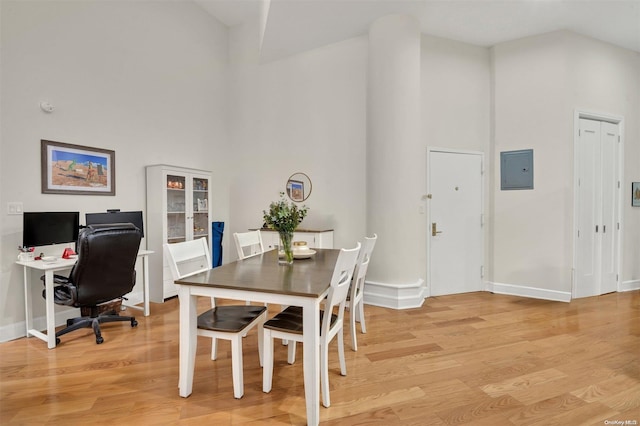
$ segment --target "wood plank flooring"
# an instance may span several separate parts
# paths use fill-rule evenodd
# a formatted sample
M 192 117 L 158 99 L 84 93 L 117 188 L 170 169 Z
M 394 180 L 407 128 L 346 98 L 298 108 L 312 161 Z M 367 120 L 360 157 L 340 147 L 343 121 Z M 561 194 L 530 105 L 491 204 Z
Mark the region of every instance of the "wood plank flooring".
M 475 293 L 428 298 L 421 308 L 401 311 L 365 306 L 368 334 L 358 334 L 358 352 L 351 351 L 348 330 L 345 336 L 348 376 L 340 376 L 336 348 L 330 348 L 331 408 L 320 407 L 322 425 L 507 425 L 528 426 L 573 425 L 640 424 L 640 290 L 575 300 L 568 304 L 484 293 Z M 209 360 L 210 340 L 199 336 L 193 392 L 189 399 L 178 396 L 178 304 L 176 298 L 163 304 L 152 304 L 152 316 L 138 316 L 139 326 L 132 329 L 127 322 L 103 325 L 104 343 L 97 346 L 89 328 L 63 336 L 61 345 L 49 351 L 45 343 L 32 337 L 0 344 L 0 425 L 47 424 L 210 425 L 305 425 L 301 344 L 295 365 L 286 364 L 286 347 L 276 344 L 273 390 L 268 395 L 261 391 L 262 373 L 258 363 L 256 332 L 252 331 L 244 341 L 244 367 L 245 395 L 240 401 L 233 398 L 229 343 L 220 341 L 218 361 Z M 203 299 L 198 306 L 205 311 L 209 302 Z

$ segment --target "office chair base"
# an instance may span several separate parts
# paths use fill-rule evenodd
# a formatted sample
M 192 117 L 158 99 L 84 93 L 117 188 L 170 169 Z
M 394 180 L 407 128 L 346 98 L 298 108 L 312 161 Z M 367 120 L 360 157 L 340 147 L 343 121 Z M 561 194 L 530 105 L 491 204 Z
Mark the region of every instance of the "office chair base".
M 100 323 L 130 321 L 132 327 L 136 327 L 138 323 L 135 317 L 117 315 L 114 311 L 110 311 L 94 317 L 80 317 L 69 319 L 67 321 L 67 327 L 60 331 L 56 332 L 56 346 L 60 343 L 59 337 L 70 332 L 83 328 L 92 328 L 96 337 L 96 344 L 100 344 L 104 342 L 104 339 L 101 335 Z

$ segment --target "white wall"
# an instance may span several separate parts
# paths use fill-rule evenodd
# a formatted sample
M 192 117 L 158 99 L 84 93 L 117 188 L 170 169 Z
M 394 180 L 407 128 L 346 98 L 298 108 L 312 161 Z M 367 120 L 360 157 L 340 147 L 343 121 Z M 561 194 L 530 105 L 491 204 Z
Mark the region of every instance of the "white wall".
M 424 145 L 487 152 L 489 148 L 490 110 L 490 60 L 489 49 L 455 41 L 426 35 L 421 36 L 421 52 L 422 132 Z
M 376 262 L 372 261 L 367 276 L 368 281 L 395 287 L 412 287 L 424 290 L 424 277 L 419 273 L 423 268 L 419 259 L 424 259 L 425 247 L 424 242 L 415 236 L 424 235 L 425 223 L 418 207 L 423 194 L 424 170 L 423 151 L 421 137 L 421 38 L 419 22 L 413 17 L 404 15 L 390 15 L 376 19 L 370 24 L 368 34 L 367 118 L 367 228 L 371 234 L 376 233 L 378 237 L 375 248 Z M 424 297 L 419 297 L 414 307 L 420 305 Z M 375 290 L 369 285 L 368 290 Z
M 230 135 L 236 161 L 230 175 L 231 223 L 225 233 L 244 232 L 248 229 L 260 227 L 263 222 L 262 211 L 268 208 L 270 202 L 278 199 L 290 175 L 296 172 L 306 173 L 312 181 L 312 192 L 305 204 L 310 208 L 309 214 L 300 227 L 318 229 L 334 229 L 334 247 L 353 247 L 365 234 L 365 184 L 366 128 L 365 124 L 366 80 L 366 38 L 354 38 L 270 63 L 261 64 L 257 55 L 257 35 L 250 27 L 240 26 L 230 29 Z
M 7 201 L 21 201 L 26 211 L 61 210 L 80 210 L 83 223 L 85 213 L 108 209 L 145 210 L 145 166 L 159 162 L 214 171 L 214 220 L 228 221 L 228 206 L 226 109 L 227 28 L 190 2 L 10 1 L 1 2 L 1 112 L 2 191 L 0 195 L 2 264 L 0 280 L 0 327 L 24 321 L 22 269 L 14 264 L 22 233 L 22 216 L 6 216 Z M 81 196 L 40 194 L 40 139 L 50 140 L 116 150 L 116 196 Z M 34 286 L 35 316 L 44 314 L 40 289 Z M 38 106 L 40 100 L 50 101 L 56 108 L 52 114 L 43 113 Z
M 573 254 L 573 116 L 575 108 L 625 116 L 627 128 L 626 135 L 625 187 L 630 186 L 629 179 L 638 177 L 638 168 L 633 164 L 638 158 L 638 120 L 640 113 L 638 106 L 640 69 L 637 54 L 567 32 L 557 32 L 501 44 L 493 48 L 495 126 L 493 184 L 494 201 L 491 212 L 494 250 L 491 281 L 501 285 L 536 288 L 570 295 Z M 534 190 L 500 191 L 499 152 L 534 148 Z M 623 248 L 625 263 L 620 281 L 638 280 L 638 268 L 628 264 L 638 252 L 638 212 L 631 211 L 629 195 L 625 192 L 625 223 L 627 227 Z
M 572 134 L 573 124 L 572 108 L 569 102 L 567 88 L 568 81 L 566 51 L 562 32 L 500 44 L 493 49 L 495 122 L 493 170 L 494 177 L 492 221 L 494 245 L 492 275 L 493 281 L 498 283 L 564 291 L 570 291 L 570 273 L 572 242 L 572 224 L 573 146 Z M 500 152 L 530 148 L 534 149 L 534 190 L 500 191 Z

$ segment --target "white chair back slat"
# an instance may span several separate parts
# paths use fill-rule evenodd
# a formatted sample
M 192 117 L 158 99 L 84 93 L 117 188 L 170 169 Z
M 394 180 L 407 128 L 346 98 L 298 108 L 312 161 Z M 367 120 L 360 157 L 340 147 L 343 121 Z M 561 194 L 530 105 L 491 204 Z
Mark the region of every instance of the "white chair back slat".
M 179 279 L 209 270 L 212 266 L 211 259 L 206 238 L 201 238 L 194 240 L 170 244 L 164 244 L 164 248 L 165 256 L 169 264 L 172 275 L 174 280 Z
M 239 260 L 242 259 L 264 253 L 264 247 L 260 231 L 256 230 L 243 233 L 235 233 L 233 234 Z

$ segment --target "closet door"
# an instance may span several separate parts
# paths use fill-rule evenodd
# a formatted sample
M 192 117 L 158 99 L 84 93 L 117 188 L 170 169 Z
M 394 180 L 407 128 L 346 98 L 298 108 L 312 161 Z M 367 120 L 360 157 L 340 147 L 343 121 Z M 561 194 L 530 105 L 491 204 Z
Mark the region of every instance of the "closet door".
M 617 224 L 619 199 L 618 176 L 618 150 L 619 142 L 617 125 L 593 120 L 580 119 L 580 136 L 577 148 L 578 152 L 578 175 L 577 220 L 576 281 L 573 296 L 577 298 L 599 295 L 617 290 L 617 246 L 619 230 Z
M 617 125 L 606 122 L 601 122 L 600 132 L 601 172 L 601 221 L 603 229 L 600 235 L 601 255 L 601 281 L 599 294 L 611 293 L 617 290 L 617 279 L 618 255 L 617 250 L 619 230 L 617 226 L 619 202 L 618 195 L 621 191 L 618 187 L 618 170 L 617 165 L 619 141 Z

